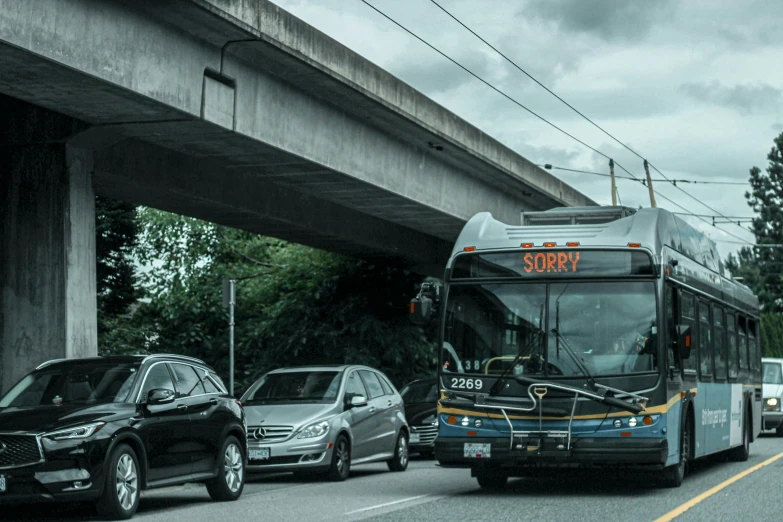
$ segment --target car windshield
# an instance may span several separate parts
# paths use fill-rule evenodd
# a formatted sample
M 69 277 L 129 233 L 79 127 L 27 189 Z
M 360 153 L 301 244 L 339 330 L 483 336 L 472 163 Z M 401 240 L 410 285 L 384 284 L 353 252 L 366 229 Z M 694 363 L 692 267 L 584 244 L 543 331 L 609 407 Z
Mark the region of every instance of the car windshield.
M 27 375 L 0 400 L 0 408 L 18 408 L 50 405 L 93 404 L 117 402 L 125 402 L 128 397 L 137 373 L 137 366 L 133 364 L 86 363 L 51 366 Z
M 654 283 L 645 281 L 620 282 L 511 283 L 451 285 L 447 299 L 446 321 L 442 357 L 442 372 L 498 375 L 508 368 L 518 355 L 522 354 L 512 370 L 514 374 L 532 374 L 550 377 L 583 375 L 573 357 L 578 357 L 592 375 L 613 375 L 655 371 L 658 367 L 656 347 L 656 304 Z
M 783 376 L 782 367 L 780 363 L 763 363 L 763 383 L 766 384 L 783 385 Z
M 438 395 L 437 384 L 435 381 L 428 381 L 426 382 L 412 383 L 406 386 L 400 393 L 403 399 L 406 404 L 426 403 L 433 403 L 437 402 Z
M 270 373 L 266 375 L 250 388 L 241 399 L 242 403 L 289 401 L 308 401 L 331 402 L 337 399 L 342 371 L 296 371 L 291 372 Z

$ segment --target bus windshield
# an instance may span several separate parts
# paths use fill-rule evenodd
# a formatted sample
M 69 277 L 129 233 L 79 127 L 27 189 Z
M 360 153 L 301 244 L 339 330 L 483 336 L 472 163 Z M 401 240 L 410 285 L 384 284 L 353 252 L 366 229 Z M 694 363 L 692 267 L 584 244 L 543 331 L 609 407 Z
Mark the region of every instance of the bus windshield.
M 574 358 L 578 357 L 592 375 L 603 376 L 656 371 L 658 367 L 656 344 L 657 333 L 655 287 L 652 281 L 626 281 L 620 282 L 502 283 L 451 285 L 447 299 L 446 321 L 441 366 L 443 372 L 500 375 L 521 354 L 512 372 L 550 377 L 584 375 Z

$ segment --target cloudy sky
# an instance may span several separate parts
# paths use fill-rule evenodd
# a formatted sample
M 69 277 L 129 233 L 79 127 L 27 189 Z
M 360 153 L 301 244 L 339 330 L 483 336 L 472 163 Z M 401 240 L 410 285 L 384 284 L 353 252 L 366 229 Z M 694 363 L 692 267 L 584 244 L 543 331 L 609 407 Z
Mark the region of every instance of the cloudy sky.
M 707 181 L 747 181 L 749 168 L 755 165 L 764 169 L 773 138 L 783 131 L 783 59 L 779 25 L 783 17 L 783 0 L 687 0 L 437 0 L 440 4 L 568 102 L 653 163 L 671 178 Z M 357 0 L 272 0 L 280 6 L 379 65 L 534 162 L 608 173 L 607 161 L 514 105 Z M 542 116 L 621 163 L 637 176 L 644 176 L 642 162 L 550 95 L 455 22 L 429 0 L 368 0 L 376 7 Z M 748 186 L 684 184 L 680 186 L 726 216 L 751 216 L 743 194 Z M 556 171 L 553 173 L 601 203 L 610 203 L 610 184 L 607 178 Z M 622 204 L 649 206 L 647 189 L 635 181 L 617 180 Z M 667 183 L 656 183 L 654 188 L 696 214 L 715 214 Z M 734 238 L 691 218 L 687 218 L 717 240 L 723 254 L 738 247 Z M 722 227 L 750 241 L 753 234 L 734 225 Z M 658 206 L 681 212 L 677 207 L 658 197 Z

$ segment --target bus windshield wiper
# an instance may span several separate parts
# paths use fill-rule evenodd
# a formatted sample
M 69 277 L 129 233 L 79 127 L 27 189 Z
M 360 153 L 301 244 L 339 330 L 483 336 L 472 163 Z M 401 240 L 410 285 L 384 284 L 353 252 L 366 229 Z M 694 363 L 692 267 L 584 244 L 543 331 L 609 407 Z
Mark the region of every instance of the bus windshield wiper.
M 511 363 L 501 374 L 496 382 L 492 386 L 489 391 L 489 395 L 493 396 L 498 394 L 506 380 L 508 379 L 508 375 L 523 357 L 528 353 L 528 349 L 532 347 L 534 343 L 542 341 L 541 337 L 544 331 L 540 326 L 535 332 L 534 336 L 518 353 Z M 541 304 L 539 321 L 539 325 L 543 325 L 543 306 Z
M 556 312 L 555 327 L 551 331 L 555 336 L 557 357 L 559 360 L 559 349 L 561 342 L 566 351 L 585 377 L 587 382 L 594 391 L 598 390 L 595 381 L 593 377 L 582 360 L 580 359 L 567 340 L 560 332 L 559 328 L 560 324 L 559 317 L 559 304 L 560 298 L 568 287 L 566 287 L 557 299 L 555 303 Z

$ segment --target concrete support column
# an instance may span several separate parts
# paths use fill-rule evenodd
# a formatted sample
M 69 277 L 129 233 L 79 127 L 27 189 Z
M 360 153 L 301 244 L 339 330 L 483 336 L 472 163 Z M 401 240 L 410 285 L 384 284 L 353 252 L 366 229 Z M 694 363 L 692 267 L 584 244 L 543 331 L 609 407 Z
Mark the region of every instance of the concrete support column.
M 35 141 L 16 135 L 0 146 L 0 391 L 4 392 L 26 373 L 42 362 L 50 359 L 92 356 L 97 355 L 97 337 L 94 198 L 92 183 L 92 152 L 72 147 L 63 142 Z

